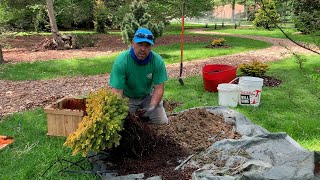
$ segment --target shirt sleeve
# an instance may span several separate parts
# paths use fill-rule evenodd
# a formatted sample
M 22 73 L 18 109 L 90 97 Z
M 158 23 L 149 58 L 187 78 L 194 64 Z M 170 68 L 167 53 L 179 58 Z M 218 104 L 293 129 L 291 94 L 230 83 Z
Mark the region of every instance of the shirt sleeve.
M 110 76 L 110 86 L 116 89 L 124 89 L 125 85 L 125 72 L 124 68 L 120 67 L 116 62 L 114 62 Z
M 158 62 L 157 67 L 154 74 L 153 80 L 153 84 L 156 85 L 163 83 L 168 80 L 168 77 L 165 64 L 162 58 L 161 57 L 160 55 L 159 58 L 156 60 L 160 62 L 159 63 Z

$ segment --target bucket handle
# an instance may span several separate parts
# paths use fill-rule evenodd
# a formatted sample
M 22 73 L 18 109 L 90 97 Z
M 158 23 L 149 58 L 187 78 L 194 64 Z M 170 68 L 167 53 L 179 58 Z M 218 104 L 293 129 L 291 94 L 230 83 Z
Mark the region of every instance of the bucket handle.
M 218 73 L 223 71 L 216 70 L 212 70 L 214 71 L 210 71 L 206 74 L 213 74 Z
M 240 78 L 238 77 L 236 77 L 236 78 L 229 82 L 229 84 L 230 84 L 237 80 L 238 79 Z

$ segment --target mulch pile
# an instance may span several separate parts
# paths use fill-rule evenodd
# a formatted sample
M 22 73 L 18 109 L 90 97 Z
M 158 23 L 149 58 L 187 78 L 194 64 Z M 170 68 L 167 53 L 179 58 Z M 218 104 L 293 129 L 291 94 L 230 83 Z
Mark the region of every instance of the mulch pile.
M 117 155 L 112 157 L 112 163 L 116 165 L 119 175 L 124 175 L 141 173 L 145 173 L 145 177 L 160 176 L 164 179 L 191 179 L 191 175 L 194 169 L 174 170 L 184 159 L 190 155 L 206 149 L 213 143 L 220 140 L 228 138 L 235 139 L 239 139 L 240 135 L 233 131 L 233 124 L 226 124 L 221 116 L 213 114 L 204 109 L 199 109 L 191 109 L 175 115 L 169 116 L 169 125 L 152 125 L 144 123 L 140 123 L 141 128 L 138 133 L 140 138 L 137 142 L 132 142 L 122 147 L 116 149 Z M 145 148 L 142 151 L 136 146 L 146 139 L 153 142 L 147 144 L 142 146 Z M 131 149 L 130 145 L 134 145 L 134 153 L 128 154 L 128 149 Z M 141 133 L 141 129 L 146 129 L 149 136 L 147 137 Z

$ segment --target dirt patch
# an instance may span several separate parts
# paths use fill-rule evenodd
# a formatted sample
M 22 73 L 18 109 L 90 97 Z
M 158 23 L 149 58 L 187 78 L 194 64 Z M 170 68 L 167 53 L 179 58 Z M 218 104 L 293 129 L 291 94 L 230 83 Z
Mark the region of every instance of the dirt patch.
M 80 49 L 58 50 L 33 51 L 42 43 L 47 39 L 51 39 L 51 36 L 36 35 L 24 36 L 18 36 L 11 38 L 4 39 L 5 45 L 9 48 L 3 49 L 3 53 L 4 59 L 6 63 L 26 62 L 37 61 L 42 61 L 59 59 L 78 58 L 82 58 L 102 56 L 110 55 L 123 50 L 128 49 L 128 45 L 124 44 L 120 36 L 105 34 L 97 34 L 92 36 L 96 41 L 94 47 L 84 47 Z M 181 35 L 170 35 L 159 37 L 155 42 L 155 47 L 158 46 L 171 44 L 176 43 L 180 43 Z M 185 42 L 208 42 L 208 36 L 200 35 L 185 35 Z
M 316 163 L 315 166 L 315 171 L 314 169 L 315 174 L 320 175 L 320 161 Z
M 215 49 L 222 48 L 229 48 L 232 46 L 224 45 L 215 45 L 217 46 L 212 45 L 208 45 L 204 47 L 209 48 Z
M 182 105 L 182 103 L 168 100 L 163 100 L 163 105 L 166 111 L 167 112 L 171 112 L 177 107 Z
M 263 76 L 262 78 L 264 79 L 264 83 L 263 81 L 264 86 L 269 87 L 275 87 L 279 86 L 282 82 L 282 80 L 269 76 Z
M 263 86 L 268 87 L 275 87 L 279 86 L 282 82 L 282 80 L 269 76 L 262 76 L 264 77 L 259 77 L 263 79 Z M 239 79 L 236 80 L 232 83 L 237 84 L 239 83 Z
M 169 116 L 169 125 L 148 125 L 148 131 L 154 133 L 153 146 L 153 150 L 138 158 L 126 157 L 120 157 L 124 154 L 118 148 L 116 158 L 112 158 L 112 163 L 116 165 L 118 173 L 122 175 L 141 173 L 145 173 L 146 177 L 155 176 L 162 176 L 163 179 L 191 179 L 191 173 L 195 170 L 191 169 L 186 169 L 182 171 L 178 170 L 174 170 L 185 158 L 192 154 L 206 149 L 213 143 L 220 140 L 228 138 L 235 139 L 239 139 L 240 135 L 233 130 L 233 124 L 226 124 L 222 117 L 211 113 L 204 109 L 191 109 L 173 116 Z

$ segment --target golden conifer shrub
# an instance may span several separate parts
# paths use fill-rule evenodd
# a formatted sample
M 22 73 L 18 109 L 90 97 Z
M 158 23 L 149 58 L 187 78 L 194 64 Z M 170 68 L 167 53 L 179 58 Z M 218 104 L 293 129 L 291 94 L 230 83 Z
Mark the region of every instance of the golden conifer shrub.
M 211 45 L 214 46 L 223 46 L 226 40 L 223 38 L 216 38 L 212 40 Z
M 82 153 L 82 156 L 86 156 L 90 151 L 98 152 L 107 149 L 118 146 L 121 138 L 121 136 L 119 133 L 123 128 L 124 123 L 125 119 L 128 114 L 127 98 L 123 98 L 113 93 L 107 89 L 102 88 L 97 91 L 90 93 L 86 102 L 86 107 L 87 115 L 83 117 L 83 118 L 77 130 L 69 135 L 64 144 L 64 146 L 68 146 L 73 150 L 72 154 L 75 155 L 78 153 Z
M 264 75 L 267 71 L 269 67 L 270 66 L 266 64 L 257 60 L 254 60 L 250 63 L 244 63 L 239 65 L 239 68 L 241 72 L 245 75 L 249 76 L 260 77 L 264 76 Z

